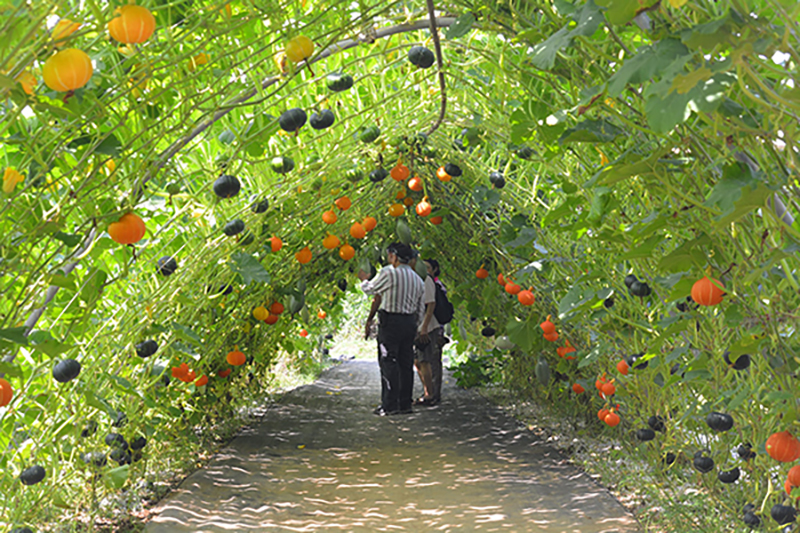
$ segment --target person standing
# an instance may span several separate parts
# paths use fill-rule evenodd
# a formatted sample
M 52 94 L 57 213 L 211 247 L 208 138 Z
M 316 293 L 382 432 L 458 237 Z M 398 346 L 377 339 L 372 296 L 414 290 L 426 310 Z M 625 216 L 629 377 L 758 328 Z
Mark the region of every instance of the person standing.
M 375 278 L 369 281 L 369 274 L 359 269 L 358 276 L 361 281 L 361 288 L 367 295 L 380 295 L 378 340 L 379 360 L 382 383 L 382 393 L 381 406 L 373 412 L 381 416 L 411 413 L 414 376 L 413 368 L 414 352 L 413 345 L 418 326 L 422 319 L 423 311 L 422 298 L 424 290 L 424 283 L 408 264 L 414 256 L 410 247 L 401 243 L 392 243 L 387 250 L 388 266 L 383 267 Z M 371 326 L 368 319 L 367 330 Z
M 414 404 L 432 406 L 438 404 L 441 400 L 442 365 L 443 329 L 435 317 L 436 295 L 436 284 L 440 283 L 438 277 L 440 270 L 438 261 L 430 259 L 424 261 L 428 273 L 424 283 L 423 303 L 425 304 L 425 314 L 423 320 L 418 329 L 418 336 L 415 342 L 415 365 L 423 385 L 424 397 L 415 400 Z

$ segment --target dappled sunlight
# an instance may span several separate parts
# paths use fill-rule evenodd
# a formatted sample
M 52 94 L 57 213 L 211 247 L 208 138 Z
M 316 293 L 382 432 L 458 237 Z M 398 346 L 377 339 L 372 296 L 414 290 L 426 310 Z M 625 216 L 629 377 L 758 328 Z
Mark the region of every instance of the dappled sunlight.
M 152 533 L 172 531 L 328 531 L 576 531 L 585 532 L 638 531 L 636 523 L 610 495 L 524 428 L 472 392 L 445 387 L 443 404 L 402 417 L 376 417 L 370 413 L 378 396 L 378 375 L 375 363 L 351 362 L 327 371 L 320 381 L 288 393 L 279 405 L 268 411 L 262 421 L 243 431 L 208 467 L 193 474 L 159 507 L 147 530 Z M 326 395 L 333 387 L 344 392 L 339 396 Z

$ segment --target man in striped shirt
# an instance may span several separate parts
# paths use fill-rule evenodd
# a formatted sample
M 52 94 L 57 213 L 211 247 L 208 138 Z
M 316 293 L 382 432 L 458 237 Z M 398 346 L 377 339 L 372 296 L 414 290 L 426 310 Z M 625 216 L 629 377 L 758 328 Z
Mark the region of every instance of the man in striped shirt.
M 424 308 L 422 297 L 424 290 L 423 281 L 408 264 L 414 254 L 409 246 L 401 243 L 394 243 L 387 248 L 388 266 L 383 267 L 374 279 L 369 280 L 369 274 L 360 269 L 358 273 L 362 290 L 367 294 L 380 296 L 378 344 L 382 386 L 382 403 L 375 413 L 382 416 L 412 412 L 412 397 L 414 380 L 413 365 L 414 354 L 413 344 L 417 328 L 422 319 Z

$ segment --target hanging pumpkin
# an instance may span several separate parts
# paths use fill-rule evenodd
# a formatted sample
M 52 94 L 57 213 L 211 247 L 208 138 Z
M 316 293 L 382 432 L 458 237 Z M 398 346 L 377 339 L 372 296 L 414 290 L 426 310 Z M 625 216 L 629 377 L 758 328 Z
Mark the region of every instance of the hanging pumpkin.
M 393 203 L 389 208 L 389 214 L 393 217 L 398 217 L 405 213 L 405 208 L 403 204 L 397 203 Z
M 270 313 L 274 315 L 279 315 L 283 313 L 285 309 L 284 305 L 282 303 L 275 301 L 277 302 L 272 303 L 272 304 L 269 309 Z
M 43 67 L 42 72 L 45 84 L 54 91 L 65 92 L 73 91 L 86 85 L 93 73 L 93 67 L 89 57 L 84 51 L 73 48 L 63 50 L 48 58 Z
M 330 211 L 325 211 L 322 216 L 323 222 L 330 225 L 335 223 L 336 222 L 338 218 L 336 214 L 333 210 L 328 210 Z
M 197 379 L 198 380 L 194 383 L 196 387 L 201 387 L 207 385 L 209 379 L 207 375 L 204 375 Z
M 479 279 L 487 279 L 489 275 L 489 273 L 485 268 L 481 267 L 476 272 L 476 277 Z
M 131 4 L 126 4 L 115 9 L 115 16 L 107 25 L 109 33 L 117 42 L 128 44 L 146 42 L 154 32 L 156 24 L 155 18 L 147 8 Z
M 499 273 L 497 277 L 497 280 L 500 285 L 504 287 L 505 287 L 506 283 L 506 281 L 503 274 L 501 273 Z
M 417 215 L 423 217 L 427 217 L 431 212 L 432 208 L 431 204 L 427 200 L 425 197 L 423 200 L 418 203 L 415 209 Z
M 415 176 L 409 180 L 408 184 L 408 188 L 413 191 L 418 192 L 423 190 L 423 184 L 422 180 L 419 176 Z
M 8 381 L 4 378 L 0 378 L 0 407 L 4 407 L 8 405 L 11 401 L 13 397 L 13 389 Z
M 443 217 L 441 216 L 434 216 L 429 219 L 429 220 L 431 224 L 436 225 L 440 225 L 443 221 Z
M 275 236 L 272 237 L 268 239 L 270 243 L 270 248 L 272 252 L 276 252 L 280 250 L 282 248 L 283 244 L 281 239 Z
M 617 414 L 613 412 L 609 412 L 604 418 L 603 420 L 608 426 L 613 427 L 617 426 L 620 422 L 620 418 Z
M 396 181 L 401 182 L 407 179 L 410 175 L 410 171 L 408 167 L 399 162 L 390 172 L 390 176 Z
M 547 341 L 553 342 L 557 341 L 559 337 L 558 333 L 554 331 L 555 332 L 553 332 L 549 334 L 545 334 L 544 337 Z
M 306 246 L 295 254 L 296 260 L 302 264 L 306 264 L 310 262 L 312 258 L 312 253 L 309 247 Z
M 261 321 L 265 320 L 269 314 L 268 310 L 262 306 L 258 306 L 253 309 L 252 314 L 255 319 Z
M 616 366 L 617 369 L 620 374 L 624 375 L 628 375 L 629 370 L 629 366 L 627 362 L 623 359 L 618 362 Z
M 518 300 L 521 305 L 526 306 L 531 306 L 535 301 L 535 297 L 531 290 L 521 290 L 517 295 Z
M 372 231 L 376 226 L 377 225 L 377 221 L 374 217 L 370 216 L 368 216 L 363 219 L 362 223 L 364 227 L 364 229 L 368 232 Z
M 234 348 L 234 350 L 228 353 L 226 357 L 227 362 L 232 366 L 239 366 L 243 365 L 246 361 L 246 357 L 244 353 L 238 350 L 238 348 Z
M 340 244 L 340 239 L 336 235 L 330 234 L 323 239 L 323 245 L 326 249 L 330 249 L 337 248 Z
M 516 295 L 522 290 L 520 286 L 514 282 L 508 281 L 505 286 L 505 290 L 508 294 L 515 295 Z
M 310 57 L 313 53 L 315 46 L 312 40 L 303 35 L 295 37 L 288 42 L 285 49 L 285 54 L 288 59 L 295 63 L 298 63 Z
M 344 260 L 347 261 L 353 258 L 355 254 L 355 250 L 350 244 L 345 244 L 340 248 L 339 253 L 340 257 Z
M 580 384 L 576 383 L 575 382 L 572 386 L 572 390 L 577 394 L 581 394 L 586 391 L 585 390 Z
M 264 320 L 265 323 L 269 325 L 273 325 L 274 324 L 279 320 L 279 316 L 275 314 L 270 313 Z
M 723 284 L 718 280 L 713 280 L 707 276 L 695 282 L 691 290 L 691 294 L 692 298 L 697 304 L 705 306 L 711 306 L 719 304 L 725 294 Z
M 548 315 L 546 319 L 540 326 L 543 331 L 545 335 L 554 333 L 556 332 L 556 328 L 555 324 L 550 321 L 551 315 Z
M 336 206 L 337 207 L 341 210 L 344 211 L 348 210 L 351 206 L 352 205 L 351 201 L 348 196 L 344 196 L 339 198 L 334 202 Z
M 354 222 L 351 226 L 350 230 L 350 234 L 353 238 L 357 239 L 361 239 L 365 238 L 366 234 L 366 230 L 363 224 L 358 222 Z
M 800 458 L 800 442 L 788 431 L 773 433 L 767 440 L 765 447 L 768 454 L 774 459 L 781 462 L 792 462 Z

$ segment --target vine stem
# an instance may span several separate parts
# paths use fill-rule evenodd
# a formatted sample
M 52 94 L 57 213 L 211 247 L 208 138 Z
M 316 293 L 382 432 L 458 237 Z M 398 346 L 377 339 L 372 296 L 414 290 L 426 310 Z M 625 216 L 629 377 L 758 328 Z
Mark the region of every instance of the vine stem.
M 431 35 L 433 39 L 436 56 L 441 96 L 441 106 L 439 115 L 437 120 L 428 131 L 426 135 L 431 135 L 442 123 L 445 117 L 447 100 L 446 95 L 446 86 L 444 74 L 442 53 L 435 14 L 433 0 L 427 0 L 427 7 L 429 15 L 430 27 Z

